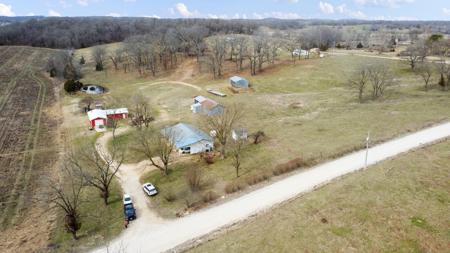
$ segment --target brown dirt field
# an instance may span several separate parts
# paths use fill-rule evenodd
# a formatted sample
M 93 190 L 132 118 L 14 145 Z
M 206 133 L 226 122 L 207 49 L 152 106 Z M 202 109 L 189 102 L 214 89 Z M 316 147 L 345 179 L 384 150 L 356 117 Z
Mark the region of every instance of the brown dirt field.
M 59 119 L 49 114 L 49 108 L 57 104 L 57 95 L 54 88 L 56 84 L 42 73 L 42 69 L 49 54 L 49 50 L 26 47 L 9 47 L 0 51 L 2 55 L 0 62 L 0 218 L 0 247 L 3 252 L 34 252 L 41 251 L 48 246 L 55 217 L 54 211 L 50 210 L 48 203 L 42 201 L 47 191 L 46 186 L 49 178 L 55 177 L 54 167 L 58 158 L 58 144 L 59 136 L 58 131 Z

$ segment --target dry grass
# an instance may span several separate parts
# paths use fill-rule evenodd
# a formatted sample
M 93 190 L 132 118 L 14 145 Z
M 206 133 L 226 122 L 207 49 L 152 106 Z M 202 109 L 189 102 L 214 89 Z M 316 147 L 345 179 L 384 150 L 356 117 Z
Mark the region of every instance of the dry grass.
M 418 150 L 384 162 L 363 171 L 352 174 L 261 215 L 242 224 L 216 239 L 199 246 L 189 252 L 351 252 L 448 252 L 450 225 L 448 218 L 450 207 L 450 159 L 449 154 L 450 140 L 436 145 Z

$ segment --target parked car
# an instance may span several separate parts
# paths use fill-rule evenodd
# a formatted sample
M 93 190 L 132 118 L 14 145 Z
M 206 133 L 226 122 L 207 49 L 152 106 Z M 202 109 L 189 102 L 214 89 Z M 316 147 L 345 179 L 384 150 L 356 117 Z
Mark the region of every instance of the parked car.
M 124 212 L 125 220 L 129 221 L 137 219 L 136 218 L 136 212 L 134 207 L 132 203 L 124 205 Z
M 143 185 L 143 189 L 146 194 L 150 196 L 154 196 L 157 195 L 158 192 L 155 186 L 150 183 L 146 183 Z
M 128 194 L 124 194 L 123 197 L 123 203 L 124 205 L 131 204 L 132 204 L 132 200 L 130 195 Z

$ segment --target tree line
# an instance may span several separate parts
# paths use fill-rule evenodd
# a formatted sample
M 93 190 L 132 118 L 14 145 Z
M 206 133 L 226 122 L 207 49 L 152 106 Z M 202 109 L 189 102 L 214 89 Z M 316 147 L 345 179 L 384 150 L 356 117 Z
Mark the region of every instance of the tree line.
M 450 33 L 450 22 L 440 21 L 373 21 L 351 20 L 287 20 L 273 19 L 251 20 L 187 19 L 165 19 L 130 17 L 117 18 L 109 17 L 50 17 L 46 18 L 36 17 L 37 18 L 8 19 L 8 25 L 0 26 L 0 45 L 24 45 L 53 48 L 83 48 L 107 43 L 120 42 L 133 35 L 159 35 L 170 29 L 177 29 L 200 26 L 208 30 L 207 36 L 218 34 L 244 34 L 251 35 L 260 27 L 267 27 L 278 30 L 301 29 L 310 26 L 325 26 L 338 27 L 360 25 L 369 25 L 373 32 L 383 28 L 394 29 L 418 29 L 442 33 Z

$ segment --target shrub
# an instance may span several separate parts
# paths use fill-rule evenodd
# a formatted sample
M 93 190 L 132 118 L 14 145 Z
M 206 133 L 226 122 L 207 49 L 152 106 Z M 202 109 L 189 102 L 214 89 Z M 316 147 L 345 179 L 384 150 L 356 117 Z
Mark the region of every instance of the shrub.
M 258 175 L 253 175 L 246 178 L 246 181 L 249 186 L 254 185 L 261 182 L 269 179 L 271 177 L 267 174 L 262 174 Z
M 211 202 L 219 198 L 220 196 L 215 192 L 213 191 L 209 191 L 205 193 L 202 197 L 203 202 L 206 203 Z
M 83 85 L 81 82 L 74 80 L 70 79 L 72 80 L 67 80 L 64 84 L 64 90 L 69 93 L 71 93 L 79 91 Z
M 210 152 L 209 153 L 205 153 L 201 155 L 201 156 L 206 163 L 209 164 L 213 164 L 215 161 L 215 157 L 214 153 Z
M 360 41 L 357 46 L 358 49 L 360 49 L 364 47 L 362 43 Z
M 176 195 L 172 189 L 170 189 L 166 191 L 163 195 L 164 199 L 168 202 L 172 202 L 176 200 Z
M 294 170 L 300 167 L 307 165 L 307 163 L 301 158 L 296 158 L 294 159 L 289 161 L 285 163 L 277 165 L 273 170 L 273 174 L 276 175 L 280 175 Z
M 225 187 L 225 192 L 228 194 L 232 193 L 245 189 L 245 185 L 240 182 L 239 182 L 236 181 L 228 183 Z
M 194 192 L 200 190 L 201 186 L 202 177 L 202 173 L 201 169 L 195 167 L 193 168 L 188 169 L 185 175 L 186 181 L 190 189 Z
M 86 62 L 84 57 L 82 55 L 79 62 L 80 65 L 84 65 Z

